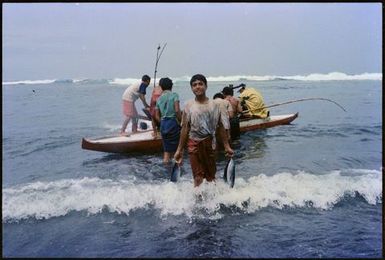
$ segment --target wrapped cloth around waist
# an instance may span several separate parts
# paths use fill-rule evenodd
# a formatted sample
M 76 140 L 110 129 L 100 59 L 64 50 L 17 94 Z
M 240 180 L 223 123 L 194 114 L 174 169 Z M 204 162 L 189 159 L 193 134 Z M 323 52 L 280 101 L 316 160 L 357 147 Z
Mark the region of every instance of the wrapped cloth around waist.
M 176 119 L 177 118 L 162 118 L 160 125 L 160 131 L 162 135 L 163 138 L 170 139 L 177 137 L 179 138 L 181 128 L 179 124 Z
M 189 138 L 187 145 L 189 154 L 190 153 L 195 153 L 199 151 L 200 150 L 199 147 L 211 148 L 209 149 L 214 150 L 216 149 L 216 141 L 215 137 L 211 136 L 209 136 L 201 140 L 197 140 Z

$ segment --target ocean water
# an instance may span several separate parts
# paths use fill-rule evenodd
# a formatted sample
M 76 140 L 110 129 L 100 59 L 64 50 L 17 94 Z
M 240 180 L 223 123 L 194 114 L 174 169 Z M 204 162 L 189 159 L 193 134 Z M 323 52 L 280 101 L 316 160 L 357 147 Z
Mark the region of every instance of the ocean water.
M 222 153 L 218 155 L 216 183 L 204 183 L 194 190 L 188 156 L 184 156 L 183 174 L 179 182 L 172 183 L 162 163 L 162 153 L 123 155 L 81 150 L 81 137 L 103 136 L 118 133 L 123 120 L 120 97 L 127 86 L 125 80 L 49 80 L 6 83 L 2 86 L 3 160 L 2 197 L 3 257 L 235 257 L 268 258 L 286 257 L 305 258 L 379 258 L 383 256 L 382 211 L 382 80 L 357 77 L 331 79 L 327 76 L 321 80 L 313 77 L 279 78 L 209 78 L 207 95 L 211 97 L 229 83 L 236 85 L 242 82 L 259 90 L 268 105 L 304 98 L 317 97 L 332 99 L 345 108 L 346 112 L 331 102 L 316 100 L 293 103 L 272 108 L 271 115 L 299 112 L 299 117 L 289 125 L 245 133 L 232 145 L 235 151 L 236 176 L 234 189 L 230 189 L 221 179 L 226 162 Z M 188 82 L 182 79 L 175 81 L 174 89 L 180 96 L 182 106 L 192 95 Z

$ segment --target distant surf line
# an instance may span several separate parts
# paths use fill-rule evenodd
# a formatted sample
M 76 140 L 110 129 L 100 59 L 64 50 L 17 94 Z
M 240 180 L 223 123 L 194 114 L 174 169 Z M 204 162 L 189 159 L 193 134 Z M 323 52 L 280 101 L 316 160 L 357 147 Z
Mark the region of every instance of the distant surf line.
M 274 81 L 281 80 L 314 81 L 337 81 L 360 80 L 378 80 L 382 81 L 382 73 L 366 73 L 350 75 L 342 72 L 333 72 L 325 74 L 319 73 L 314 73 L 306 75 L 295 75 L 289 76 L 269 75 L 262 76 L 254 75 L 240 75 L 218 76 L 208 76 L 207 81 L 217 82 L 228 81 L 232 82 L 237 81 Z M 20 85 L 43 84 L 51 84 L 55 83 L 66 84 L 81 84 L 104 83 L 116 85 L 128 85 L 140 80 L 139 78 L 133 78 L 130 77 L 126 78 L 100 79 L 91 79 L 87 78 L 79 79 L 51 79 L 29 80 L 12 81 L 2 82 L 3 85 Z M 173 77 L 169 76 L 176 82 L 180 81 L 181 82 L 189 81 L 192 76 L 184 75 L 186 76 Z

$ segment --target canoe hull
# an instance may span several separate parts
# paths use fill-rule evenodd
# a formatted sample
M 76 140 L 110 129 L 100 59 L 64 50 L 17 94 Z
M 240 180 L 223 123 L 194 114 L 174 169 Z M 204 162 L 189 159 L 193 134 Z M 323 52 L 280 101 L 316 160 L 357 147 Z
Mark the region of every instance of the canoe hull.
M 270 128 L 275 126 L 289 124 L 298 117 L 298 112 L 294 114 L 276 116 L 272 116 L 268 119 L 257 119 L 241 120 L 240 123 L 240 132 L 245 132 L 260 129 Z
M 150 130 L 146 132 L 140 132 L 137 134 L 133 134 L 128 137 L 104 137 L 92 139 L 86 138 L 82 138 L 82 143 L 81 145 L 82 149 L 104 152 L 115 153 L 152 153 L 162 151 L 162 140 L 159 138 L 155 139 L 150 136 L 153 130 Z
M 104 152 L 115 153 L 153 153 L 162 151 L 162 142 L 161 138 L 154 139 L 152 136 L 152 130 L 145 130 L 131 135 L 127 137 L 125 136 L 114 136 L 95 138 L 82 138 L 82 143 L 81 145 L 82 149 Z M 240 132 L 244 132 L 268 128 L 280 125 L 289 124 L 298 117 L 298 113 L 295 114 L 272 116 L 268 119 L 258 119 L 240 120 Z

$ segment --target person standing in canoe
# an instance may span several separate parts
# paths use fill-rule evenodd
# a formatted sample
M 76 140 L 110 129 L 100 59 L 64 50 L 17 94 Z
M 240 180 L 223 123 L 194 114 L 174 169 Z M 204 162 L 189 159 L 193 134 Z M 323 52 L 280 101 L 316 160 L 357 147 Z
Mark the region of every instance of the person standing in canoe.
M 240 136 L 240 131 L 239 114 L 243 112 L 240 102 L 237 98 L 233 96 L 234 94 L 234 90 L 233 92 L 232 84 L 231 87 L 227 86 L 223 88 L 222 92 L 226 100 L 230 102 L 231 106 L 232 106 L 233 112 L 232 116 L 230 116 L 230 135 L 232 140 L 238 139 Z
M 256 90 L 254 88 L 246 87 L 246 85 L 242 83 L 237 87 L 241 87 L 238 91 L 240 94 L 239 98 L 241 102 L 242 107 L 244 107 L 243 112 L 243 117 L 249 118 L 249 117 L 266 119 L 265 118 L 269 117 L 269 111 L 265 106 L 263 98 L 261 94 Z
M 215 134 L 217 129 L 224 145 L 226 156 L 232 157 L 234 153 L 229 144 L 225 130 L 221 118 L 220 106 L 206 96 L 207 85 L 207 81 L 204 75 L 196 74 L 191 78 L 190 83 L 191 89 L 195 96 L 195 99 L 189 100 L 185 106 L 182 117 L 182 127 L 180 139 L 178 147 L 174 156 L 175 161 L 179 164 L 182 162 L 184 149 L 187 143 L 188 150 L 194 181 L 194 187 L 199 186 L 205 178 L 208 182 L 215 181 L 216 167 L 216 154 L 215 156 L 216 145 Z
M 120 135 L 126 135 L 125 131 L 128 123 L 132 119 L 132 133 L 136 133 L 138 126 L 138 113 L 135 106 L 135 102 L 139 97 L 143 103 L 144 107 L 148 110 L 149 106 L 147 103 L 145 98 L 147 86 L 150 84 L 151 78 L 147 75 L 142 76 L 142 81 L 131 85 L 125 90 L 122 96 L 123 104 L 123 113 L 125 117 L 120 133 Z
M 178 94 L 172 91 L 173 83 L 171 79 L 167 78 L 160 78 L 159 84 L 162 90 L 162 94 L 159 98 L 156 103 L 155 112 L 155 120 L 160 123 L 160 132 L 162 137 L 163 149 L 164 152 L 163 161 L 166 165 L 170 160 L 171 153 L 175 152 L 178 146 L 180 137 L 180 133 L 181 127 L 180 128 L 181 114 Z

